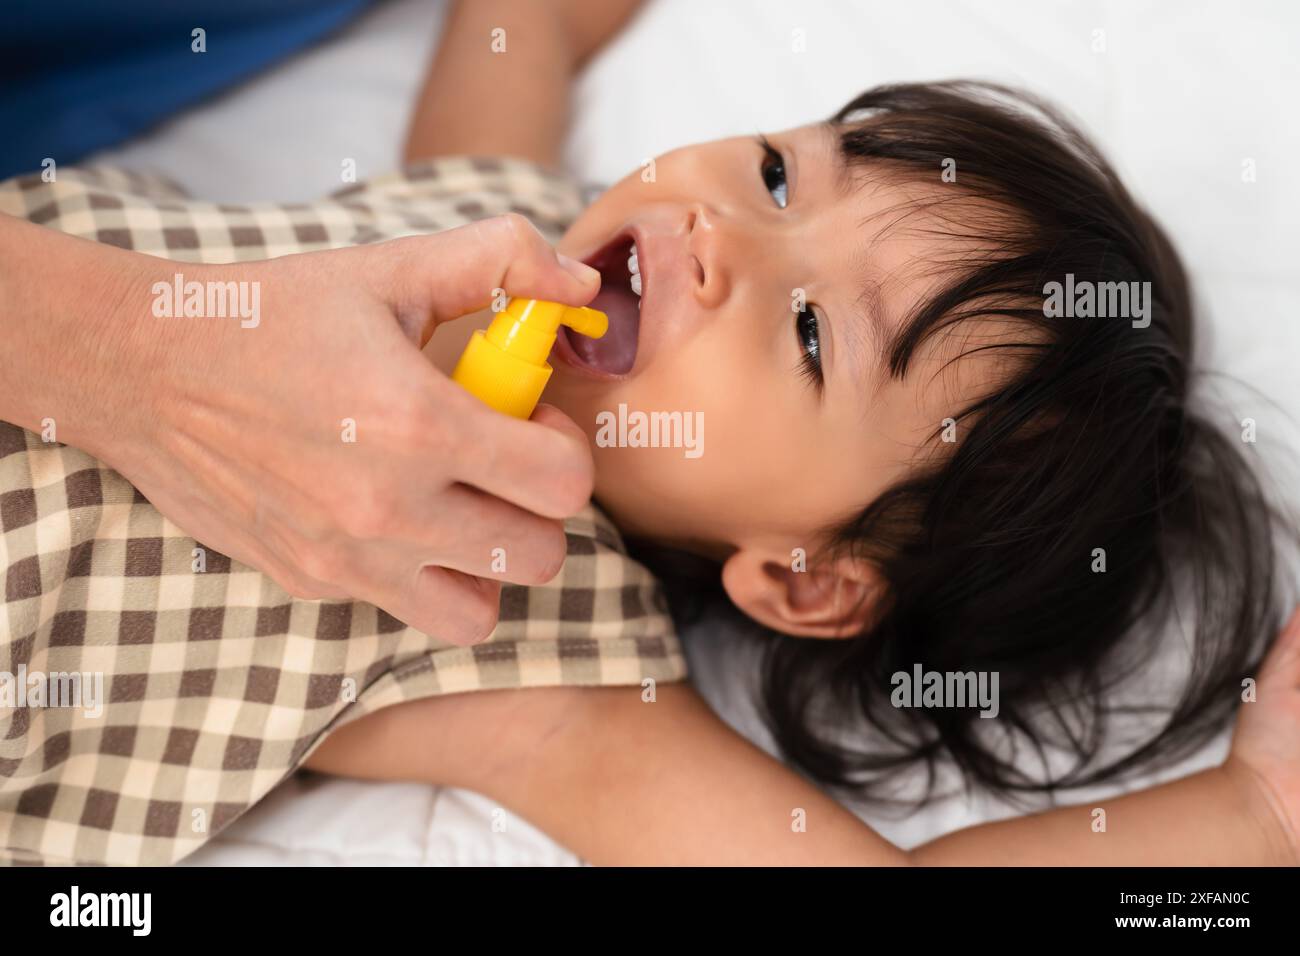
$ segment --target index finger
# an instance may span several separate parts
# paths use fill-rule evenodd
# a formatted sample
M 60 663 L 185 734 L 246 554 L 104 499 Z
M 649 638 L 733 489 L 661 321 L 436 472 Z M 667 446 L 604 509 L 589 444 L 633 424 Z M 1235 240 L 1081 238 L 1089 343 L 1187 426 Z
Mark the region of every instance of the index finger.
M 584 264 L 557 253 L 528 220 L 516 213 L 475 222 L 431 236 L 396 241 L 409 243 L 389 294 L 390 303 L 403 313 L 424 315 L 427 324 L 420 337 L 425 338 L 429 323 L 440 324 L 482 309 L 492 302 L 498 288 L 507 295 L 543 299 L 571 305 L 586 305 L 599 290 L 599 272 Z

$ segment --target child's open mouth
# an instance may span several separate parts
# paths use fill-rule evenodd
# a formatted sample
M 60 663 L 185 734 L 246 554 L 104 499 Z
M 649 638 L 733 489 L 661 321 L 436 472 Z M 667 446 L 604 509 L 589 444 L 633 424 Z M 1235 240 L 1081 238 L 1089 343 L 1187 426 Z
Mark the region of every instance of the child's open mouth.
M 635 362 L 639 335 L 641 298 L 643 283 L 634 237 L 628 233 L 618 237 L 585 262 L 601 273 L 601 289 L 589 306 L 606 313 L 609 320 L 608 332 L 600 339 L 589 338 L 564 327 L 560 333 L 577 363 L 597 373 L 618 376 L 629 374 Z

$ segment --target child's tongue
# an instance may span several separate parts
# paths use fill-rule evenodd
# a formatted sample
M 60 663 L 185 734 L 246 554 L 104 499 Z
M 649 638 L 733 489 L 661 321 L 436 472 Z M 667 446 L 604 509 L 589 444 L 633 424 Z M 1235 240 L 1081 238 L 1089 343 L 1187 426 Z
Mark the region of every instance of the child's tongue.
M 629 289 L 603 284 L 601 290 L 589 306 L 606 313 L 609 319 L 608 332 L 599 339 L 590 338 L 566 329 L 570 343 L 578 356 L 589 365 L 598 370 L 609 374 L 622 375 L 631 371 L 636 357 L 640 319 L 637 298 Z

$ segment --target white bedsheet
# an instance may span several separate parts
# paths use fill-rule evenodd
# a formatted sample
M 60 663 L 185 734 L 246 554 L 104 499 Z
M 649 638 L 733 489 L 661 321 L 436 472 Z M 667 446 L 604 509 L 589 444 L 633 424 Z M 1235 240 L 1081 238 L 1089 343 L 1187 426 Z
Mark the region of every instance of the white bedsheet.
M 792 126 L 825 116 L 859 91 L 878 82 L 970 76 L 1024 84 L 1069 108 L 1100 142 L 1131 187 L 1169 229 L 1186 258 L 1212 327 L 1202 362 L 1261 388 L 1279 407 L 1231 391 L 1233 416 L 1258 420 L 1261 456 L 1300 447 L 1300 379 L 1291 369 L 1300 354 L 1300 295 L 1295 264 L 1300 257 L 1300 181 L 1292 167 L 1300 146 L 1291 100 L 1300 89 L 1300 7 L 1287 2 L 946 2 L 852 3 L 832 0 L 656 0 L 582 78 L 569 152 L 572 169 L 591 182 L 610 182 L 648 157 L 692 141 Z M 353 159 L 362 177 L 392 168 L 442 6 L 437 0 L 396 0 L 374 11 L 336 39 L 101 159 L 163 170 L 204 198 L 304 200 L 338 187 L 343 160 Z M 575 863 L 576 857 L 478 795 L 416 786 L 294 779 L 193 858 L 192 863 Z M 723 716 L 762 744 L 765 740 L 734 675 L 745 671 L 726 635 L 706 626 L 685 635 L 697 684 Z M 881 832 L 905 846 L 1012 810 L 994 801 L 951 799 L 900 819 L 864 813 Z M 1222 739 L 1183 766 L 1184 770 L 1220 759 Z M 1245 162 L 1253 161 L 1257 181 L 1242 181 Z M 795 30 L 803 30 L 804 52 L 794 51 Z

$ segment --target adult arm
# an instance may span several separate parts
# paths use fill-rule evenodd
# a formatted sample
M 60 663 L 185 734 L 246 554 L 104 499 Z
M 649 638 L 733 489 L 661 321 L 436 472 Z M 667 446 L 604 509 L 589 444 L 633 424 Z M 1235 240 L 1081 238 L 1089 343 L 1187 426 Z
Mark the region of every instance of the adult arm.
M 597 291 L 598 277 L 586 267 L 558 257 L 522 216 L 498 217 L 439 234 L 345 249 L 225 265 L 177 263 L 75 238 L 9 216 L 0 218 L 0 418 L 87 451 L 123 474 L 163 513 L 198 541 L 265 572 L 299 598 L 350 597 L 373 602 L 407 623 L 462 644 L 483 638 L 495 626 L 501 582 L 536 584 L 553 578 L 565 556 L 562 519 L 586 506 L 593 480 L 589 447 L 580 430 L 555 409 L 542 408 L 531 423 L 493 413 L 435 370 L 419 350 L 438 324 L 487 306 L 495 290 L 585 305 Z M 180 301 L 165 301 L 178 276 L 183 281 L 245 288 L 248 315 L 186 317 Z M 506 572 L 494 574 L 492 555 L 498 546 L 507 552 Z

